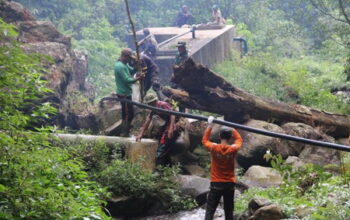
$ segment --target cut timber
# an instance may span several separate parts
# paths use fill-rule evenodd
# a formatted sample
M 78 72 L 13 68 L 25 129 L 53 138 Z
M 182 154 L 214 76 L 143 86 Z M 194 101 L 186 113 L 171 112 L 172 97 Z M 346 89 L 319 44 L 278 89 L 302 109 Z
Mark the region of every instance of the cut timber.
M 174 67 L 174 73 L 172 81 L 185 90 L 185 92 L 173 89 L 164 88 L 164 93 L 179 102 L 185 107 L 224 115 L 226 120 L 237 122 L 242 122 L 249 118 L 252 118 L 267 121 L 271 121 L 277 124 L 283 124 L 287 122 L 301 122 L 316 127 L 320 127 L 324 132 L 336 137 L 345 137 L 349 135 L 350 131 L 350 115 L 335 114 L 295 104 L 289 104 L 274 100 L 259 97 L 251 94 L 230 84 L 223 78 L 202 65 L 197 65 L 190 57 L 183 65 Z
M 153 171 L 155 167 L 155 157 L 158 145 L 158 143 L 156 140 L 148 139 L 142 139 L 142 142 L 136 142 L 134 138 L 117 137 L 103 136 L 85 135 L 77 134 L 54 134 L 53 136 L 57 137 L 65 143 L 70 144 L 92 144 L 94 145 L 99 143 L 103 143 L 109 146 L 121 146 L 125 147 L 125 152 L 127 159 L 133 163 L 140 163 L 143 168 L 147 170 Z

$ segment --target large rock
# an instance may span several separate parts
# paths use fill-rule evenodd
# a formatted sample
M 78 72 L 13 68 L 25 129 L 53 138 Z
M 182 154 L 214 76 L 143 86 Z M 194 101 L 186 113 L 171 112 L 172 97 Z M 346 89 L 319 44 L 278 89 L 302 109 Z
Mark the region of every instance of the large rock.
M 245 174 L 242 181 L 245 184 L 251 187 L 253 186 L 256 187 L 265 187 L 263 188 L 269 187 L 278 186 L 282 184 L 283 183 L 283 179 L 279 172 L 272 168 L 264 167 L 255 165 L 250 167 Z
M 290 150 L 286 142 L 280 139 L 244 131 L 240 131 L 243 138 L 243 145 L 241 149 L 237 154 L 237 161 L 242 168 L 248 169 L 250 166 L 255 165 L 268 166 L 269 164 L 263 157 L 266 153 L 267 150 L 270 150 L 272 154 L 281 154 L 284 159 L 291 154 Z M 245 125 L 256 128 L 280 133 L 284 133 L 283 129 L 277 125 L 269 123 L 264 121 L 254 120 L 249 120 Z
M 284 218 L 284 214 L 279 206 L 275 204 L 273 204 L 269 201 L 264 199 L 252 199 L 249 203 L 246 211 L 238 217 L 238 220 L 279 220 Z
M 285 164 L 290 165 L 292 166 L 294 170 L 296 170 L 305 165 L 305 161 L 304 163 L 300 158 L 294 156 L 290 156 L 286 159 Z
M 30 13 L 30 11 L 23 7 L 24 6 L 20 4 L 13 1 L 0 1 L 0 17 L 3 18 L 4 21 L 8 23 L 12 23 L 20 21 L 31 21 L 35 20 L 34 16 Z
M 272 205 L 265 206 L 258 209 L 249 219 L 250 220 L 279 220 L 284 218 L 284 215 L 280 206 L 274 204 L 270 204 Z
M 290 147 L 295 153 L 299 152 L 299 158 L 304 162 L 317 164 L 322 166 L 328 164 L 339 164 L 339 156 L 338 151 L 325 148 L 317 146 L 313 146 L 294 142 L 290 141 L 286 141 Z M 285 131 L 288 134 L 310 139 L 328 142 L 334 143 L 335 139 L 325 134 L 318 129 L 305 124 L 299 123 L 285 123 L 282 127 Z
M 49 102 L 58 108 L 59 115 L 53 119 L 54 120 L 46 123 L 55 124 L 65 128 L 67 126 L 76 129 L 87 129 L 95 131 L 97 130 L 94 114 L 93 100 L 95 96 L 94 91 L 89 83 L 86 82 L 87 70 L 87 55 L 80 51 L 71 49 L 71 45 L 70 38 L 65 36 L 58 31 L 51 22 L 43 21 L 36 21 L 29 11 L 19 4 L 11 1 L 1 1 L 0 6 L 0 17 L 6 21 L 16 25 L 19 32 L 18 40 L 23 43 L 22 46 L 27 53 L 39 53 L 52 59 L 42 59 L 43 65 L 47 71 L 44 72 L 44 77 L 48 82 L 48 86 L 54 92 L 42 98 L 42 102 Z
M 68 37 L 59 32 L 51 22 L 47 21 L 24 21 L 18 23 L 19 31 L 19 41 L 26 43 L 48 42 L 55 42 L 64 44 L 70 48 L 71 46 L 71 39 Z
M 199 206 L 203 205 L 206 201 L 207 194 L 209 191 L 210 184 L 210 180 L 208 179 L 197 176 L 191 175 L 181 175 L 178 181 L 180 182 L 181 188 L 182 193 L 183 193 L 190 196 L 196 200 Z
M 205 169 L 197 165 L 188 164 L 190 165 L 185 165 L 183 166 L 184 174 L 189 175 L 193 175 L 202 177 L 206 177 L 208 174 L 205 170 Z

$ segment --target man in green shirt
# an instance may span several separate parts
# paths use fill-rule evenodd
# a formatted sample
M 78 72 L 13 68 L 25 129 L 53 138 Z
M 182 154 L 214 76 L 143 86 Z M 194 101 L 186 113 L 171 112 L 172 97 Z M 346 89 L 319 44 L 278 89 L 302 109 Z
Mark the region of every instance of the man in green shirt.
M 116 89 L 117 97 L 119 98 L 132 100 L 132 84 L 143 78 L 142 75 L 133 77 L 135 70 L 131 67 L 130 67 L 128 63 L 135 59 L 132 51 L 129 47 L 122 50 L 121 55 L 117 62 L 116 62 L 114 70 L 115 74 Z M 133 105 L 131 104 L 122 102 L 122 123 L 121 128 L 122 130 L 120 136 L 128 137 L 131 126 L 131 123 L 133 119 L 134 115 Z

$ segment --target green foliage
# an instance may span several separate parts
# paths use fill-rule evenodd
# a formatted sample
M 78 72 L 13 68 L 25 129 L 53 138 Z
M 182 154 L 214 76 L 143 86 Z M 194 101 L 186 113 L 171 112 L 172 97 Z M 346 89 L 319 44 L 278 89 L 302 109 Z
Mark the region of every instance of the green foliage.
M 241 59 L 234 55 L 230 61 L 226 61 L 216 66 L 215 71 L 221 74 L 234 85 L 244 89 L 258 96 L 280 100 L 285 102 L 298 103 L 308 106 L 332 112 L 345 113 L 349 113 L 348 104 L 342 101 L 336 96 L 331 93 L 332 88 L 340 88 L 345 86 L 349 86 L 343 73 L 343 68 L 341 64 L 320 59 L 313 56 L 307 56 L 299 58 L 279 58 L 266 53 L 259 53 L 253 56 L 246 56 Z
M 140 164 L 131 163 L 123 158 L 123 153 L 125 150 L 123 145 L 107 145 L 103 143 L 91 144 L 85 144 L 79 143 L 68 145 L 59 143 L 62 148 L 67 150 L 72 157 L 78 158 L 84 162 L 84 166 L 89 175 L 89 178 L 99 183 L 106 188 L 112 197 L 117 197 L 124 196 L 140 201 L 145 205 L 154 203 L 149 201 L 158 201 L 160 205 L 160 209 L 166 210 L 170 212 L 194 208 L 196 205 L 195 201 L 189 197 L 181 194 L 179 184 L 176 179 L 180 171 L 179 167 L 158 167 L 157 172 L 153 173 L 149 170 L 145 170 Z
M 46 83 L 41 74 L 44 70 L 40 63 L 43 57 L 35 54 L 25 54 L 13 38 L 17 36 L 14 27 L 5 23 L 0 18 L 0 40 L 8 42 L 0 45 L 0 153 L 0 219 L 80 219 L 84 218 L 97 219 L 108 219 L 100 207 L 103 203 L 100 199 L 104 191 L 94 182 L 88 181 L 86 172 L 82 171 L 83 167 L 80 161 L 73 159 L 67 151 L 56 147 L 52 145 L 47 134 L 43 133 L 44 129 L 37 129 L 42 132 L 32 133 L 25 130 L 32 123 L 36 123 L 54 113 L 54 109 L 47 103 L 40 103 L 40 97 L 51 91 L 45 87 Z
M 178 167 L 172 168 L 166 167 L 160 168 L 159 172 L 154 173 L 144 170 L 140 165 L 131 163 L 123 160 L 113 160 L 111 164 L 95 176 L 96 180 L 106 187 L 115 196 L 126 196 L 139 199 L 146 201 L 158 201 L 162 205 L 162 209 L 166 209 L 171 212 L 175 212 L 180 210 L 193 208 L 196 204 L 190 197 L 184 196 L 180 193 L 179 185 L 175 180 L 179 172 Z
M 267 53 L 276 57 L 287 57 L 296 59 L 302 55 L 317 54 L 330 60 L 343 63 L 347 52 L 350 29 L 346 24 L 337 21 L 319 12 L 309 1 L 297 0 L 254 0 L 250 1 L 212 0 L 182 0 L 178 1 L 162 0 L 143 1 L 129 0 L 130 9 L 137 29 L 146 27 L 173 26 L 176 16 L 182 5 L 186 4 L 195 18 L 195 23 L 207 23 L 211 18 L 211 7 L 214 3 L 219 5 L 223 15 L 229 23 L 235 24 L 238 35 L 245 37 L 248 41 L 250 49 L 254 53 L 258 51 L 259 55 Z M 113 65 L 120 53 L 120 47 L 124 46 L 123 42 L 130 31 L 129 22 L 125 11 L 124 0 L 108 0 L 96 1 L 80 0 L 76 1 L 70 0 L 63 4 L 56 0 L 52 1 L 46 0 L 37 1 L 25 0 L 18 0 L 31 10 L 40 19 L 48 19 L 55 23 L 61 31 L 73 37 L 73 46 L 86 51 L 89 55 L 89 80 L 95 86 L 98 99 L 114 91 Z M 289 100 L 287 92 L 280 86 L 271 84 L 270 79 L 263 77 L 264 84 L 252 83 L 246 87 L 266 97 L 275 98 L 285 101 Z M 337 3 L 324 2 L 324 7 L 328 8 L 334 14 Z M 321 97 L 326 96 L 325 103 L 329 100 L 333 102 L 334 98 L 326 92 Z M 246 76 L 254 78 L 254 74 L 244 74 L 242 78 Z M 266 88 L 266 85 L 274 85 L 270 88 Z M 309 98 L 305 98 L 306 102 L 310 103 Z M 259 62 L 260 58 L 255 58 Z
M 88 80 L 93 84 L 96 89 L 97 98 L 101 98 L 110 94 L 115 91 L 114 74 L 114 65 L 118 58 L 120 53 L 122 44 L 114 38 L 111 34 L 113 31 L 113 29 L 106 19 L 100 19 L 95 21 L 87 27 L 82 28 L 81 35 L 82 40 L 74 40 L 73 43 L 75 47 L 84 51 L 88 54 L 89 60 L 89 71 Z
M 292 101 L 292 99 L 288 97 L 288 94 L 285 88 L 283 88 L 283 83 L 281 79 L 278 74 L 278 70 L 275 65 L 275 62 L 272 57 L 267 54 L 258 54 L 260 55 L 244 57 L 245 58 L 241 59 L 236 55 L 234 55 L 231 61 L 225 61 L 221 64 L 217 65 L 214 70 L 222 75 L 230 82 L 234 85 L 254 94 L 259 96 L 268 98 L 273 99 L 278 99 L 284 101 Z
M 349 210 L 350 206 L 349 200 L 350 192 L 350 187 L 348 183 L 344 183 L 343 178 L 339 176 L 335 176 L 328 172 L 324 168 L 311 164 L 307 164 L 304 166 L 297 169 L 285 164 L 283 160 L 278 156 L 272 155 L 266 156 L 273 161 L 274 167 L 282 173 L 284 178 L 284 183 L 279 187 L 275 187 L 266 189 L 256 188 L 251 188 L 242 195 L 235 203 L 235 209 L 239 213 L 243 212 L 246 208 L 249 201 L 253 198 L 261 198 L 270 200 L 272 202 L 280 205 L 289 218 L 312 219 L 333 219 L 337 220 L 350 218 L 350 214 Z M 298 210 L 304 210 L 305 214 L 301 216 L 297 216 Z
M 0 185 L 2 189 L 0 193 L 0 212 L 5 219 L 21 219 L 25 218 L 32 219 L 64 219 L 89 217 L 91 219 L 107 219 L 100 206 L 103 202 L 99 199 L 104 192 L 103 189 L 98 187 L 96 183 L 87 180 L 87 175 L 82 169 L 84 168 L 80 162 L 71 158 L 67 151 L 51 146 L 47 136 L 41 133 L 35 134 L 14 133 L 11 135 L 4 133 L 0 134 L 0 143 L 2 154 L 0 161 Z

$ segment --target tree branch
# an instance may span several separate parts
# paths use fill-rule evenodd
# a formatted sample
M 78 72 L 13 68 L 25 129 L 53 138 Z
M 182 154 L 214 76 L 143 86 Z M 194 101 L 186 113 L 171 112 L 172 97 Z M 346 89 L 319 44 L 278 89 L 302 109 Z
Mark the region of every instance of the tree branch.
M 350 19 L 348 15 L 347 15 L 344 7 L 343 0 L 338 0 L 339 6 L 339 8 L 347 23 L 350 25 Z
M 345 23 L 350 25 L 350 23 L 346 20 L 336 17 L 332 14 L 326 10 L 321 8 L 322 7 L 319 7 L 317 3 L 313 0 L 309 0 L 314 7 L 319 11 L 324 14 L 332 18 L 337 21 Z M 344 9 L 344 12 L 345 14 L 345 10 L 342 6 L 342 9 Z M 337 0 L 340 1 L 342 0 Z

